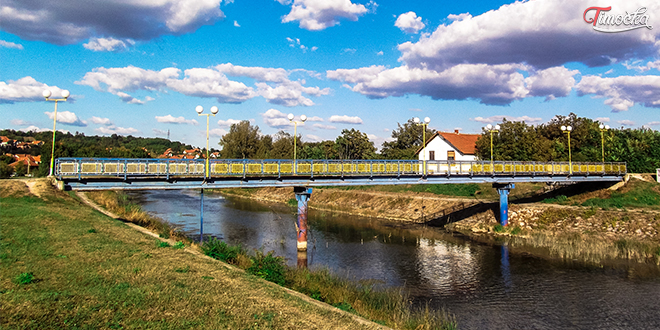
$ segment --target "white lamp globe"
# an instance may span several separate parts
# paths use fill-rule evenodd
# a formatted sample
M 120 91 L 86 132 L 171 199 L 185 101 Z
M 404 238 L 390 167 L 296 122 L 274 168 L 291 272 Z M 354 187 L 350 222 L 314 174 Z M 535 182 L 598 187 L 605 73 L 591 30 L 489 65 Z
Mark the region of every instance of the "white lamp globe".
M 203 111 L 203 107 L 200 105 L 198 105 L 195 109 L 195 111 L 199 114 L 201 114 Z
M 50 91 L 51 90 L 45 90 L 42 92 L 42 96 L 46 98 L 48 98 L 52 95 Z
M 420 119 L 418 117 L 414 117 L 413 120 L 415 124 L 416 122 L 416 124 L 420 122 Z
M 600 124 L 599 127 L 600 129 L 604 129 L 604 125 L 602 124 Z
M 294 118 L 294 115 L 291 113 L 290 114 L 289 113 L 287 117 L 291 122 Z
M 307 118 L 307 116 L 303 114 L 300 118 L 301 118 L 302 122 L 305 122 Z
M 487 124 L 486 129 L 488 130 L 490 130 L 494 127 L 490 124 Z
M 567 126 L 566 128 L 568 131 L 572 131 L 572 127 L 571 126 Z
M 500 130 L 500 125 L 495 125 L 495 130 Z
M 214 113 L 214 115 L 218 113 L 219 110 L 217 106 L 212 106 L 210 110 L 213 115 Z
M 567 130 L 566 129 L 566 126 L 563 125 L 559 128 L 563 131 Z
M 62 97 L 66 99 L 67 98 L 70 96 L 70 92 L 67 90 L 63 90 L 61 93 Z
M 424 120 L 424 121 L 427 125 L 430 121 L 430 118 L 429 117 L 425 117 Z
M 605 125 L 605 129 L 608 130 L 610 129 L 610 126 L 609 125 Z

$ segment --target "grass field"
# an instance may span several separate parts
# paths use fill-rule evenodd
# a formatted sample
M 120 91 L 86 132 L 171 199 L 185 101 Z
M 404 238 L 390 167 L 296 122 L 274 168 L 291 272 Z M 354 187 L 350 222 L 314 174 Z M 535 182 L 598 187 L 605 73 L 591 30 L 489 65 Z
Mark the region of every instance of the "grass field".
M 133 230 L 120 221 L 112 219 L 83 205 L 75 195 L 46 189 L 38 197 L 31 193 L 23 182 L 16 180 L 0 180 L 0 268 L 0 323 L 3 329 L 285 329 L 376 329 L 376 324 L 361 323 L 352 316 L 316 305 L 278 286 L 209 258 L 194 255 L 177 245 L 164 244 L 158 239 Z

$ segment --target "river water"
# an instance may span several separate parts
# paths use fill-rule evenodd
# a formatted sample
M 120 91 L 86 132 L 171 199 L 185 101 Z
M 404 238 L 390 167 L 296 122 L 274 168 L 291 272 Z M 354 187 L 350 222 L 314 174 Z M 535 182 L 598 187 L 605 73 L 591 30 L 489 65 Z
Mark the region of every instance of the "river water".
M 310 228 L 307 266 L 312 269 L 327 267 L 335 273 L 355 279 L 373 279 L 385 286 L 402 286 L 418 302 L 428 302 L 432 308 L 444 308 L 456 316 L 460 329 L 660 329 L 660 271 L 654 266 L 627 265 L 600 267 L 575 262 L 539 258 L 508 250 L 505 246 L 484 245 L 447 234 L 442 229 L 310 210 L 308 220 Z M 252 249 L 273 250 L 293 266 L 297 264 L 295 225 L 296 209 L 206 193 L 204 197 L 204 233 Z M 182 229 L 188 236 L 198 239 L 200 230 L 200 192 L 191 190 L 130 192 L 131 196 L 147 211 Z

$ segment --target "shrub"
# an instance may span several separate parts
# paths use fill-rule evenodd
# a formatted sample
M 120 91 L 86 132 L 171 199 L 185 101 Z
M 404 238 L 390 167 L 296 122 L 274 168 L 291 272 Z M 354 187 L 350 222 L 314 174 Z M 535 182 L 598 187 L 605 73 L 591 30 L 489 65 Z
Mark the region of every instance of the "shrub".
M 234 263 L 236 261 L 239 254 L 243 253 L 243 249 L 240 245 L 236 246 L 230 246 L 224 242 L 219 240 L 215 238 L 210 239 L 212 240 L 205 241 L 201 247 L 203 252 L 207 255 L 215 259 L 223 261 L 230 263 Z
M 285 285 L 285 261 L 283 257 L 275 256 L 273 250 L 265 254 L 261 251 L 256 251 L 255 256 L 251 258 L 252 260 L 252 265 L 247 269 L 248 273 L 258 276 L 264 279 L 280 285 Z
M 500 233 L 498 232 L 502 232 L 504 231 L 504 227 L 500 224 L 496 224 L 493 228 L 494 231 Z
M 35 280 L 34 274 L 30 272 L 28 273 L 22 273 L 15 278 L 15 283 L 20 284 L 29 284 L 34 282 Z

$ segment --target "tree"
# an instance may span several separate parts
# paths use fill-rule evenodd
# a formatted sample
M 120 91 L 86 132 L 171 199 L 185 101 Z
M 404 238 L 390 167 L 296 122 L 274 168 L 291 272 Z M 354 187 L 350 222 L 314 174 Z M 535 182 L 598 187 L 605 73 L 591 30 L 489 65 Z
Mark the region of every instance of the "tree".
M 244 120 L 239 123 L 231 124 L 230 131 L 221 138 L 219 143 L 222 148 L 221 154 L 223 158 L 237 159 L 238 158 L 255 158 L 260 146 L 260 132 L 258 126 L 252 126 L 249 121 Z
M 11 167 L 7 164 L 3 162 L 0 162 L 0 179 L 9 178 L 13 172 L 14 171 L 12 167 Z
M 27 172 L 27 165 L 23 162 L 21 161 L 14 166 L 14 170 L 16 174 L 16 176 L 25 176 Z
M 376 149 L 373 143 L 369 139 L 366 133 L 361 132 L 352 128 L 349 130 L 346 129 L 342 130 L 342 135 L 338 137 L 335 142 L 335 148 L 338 153 L 340 159 L 374 159 Z
M 384 142 L 381 151 L 382 156 L 387 159 L 414 159 L 417 150 L 423 146 L 423 129 L 426 128 L 426 140 L 430 139 L 435 134 L 435 130 L 428 129 L 428 126 L 415 124 L 412 118 L 402 125 L 397 122 L 398 128 L 393 131 L 391 136 L 395 140 L 388 142 Z
M 293 155 L 294 143 L 293 136 L 289 133 L 281 130 L 274 135 L 274 141 L 272 144 L 272 148 L 270 152 L 270 157 L 274 159 L 293 159 Z M 298 139 L 296 142 L 298 148 L 303 147 L 300 138 L 296 137 Z

